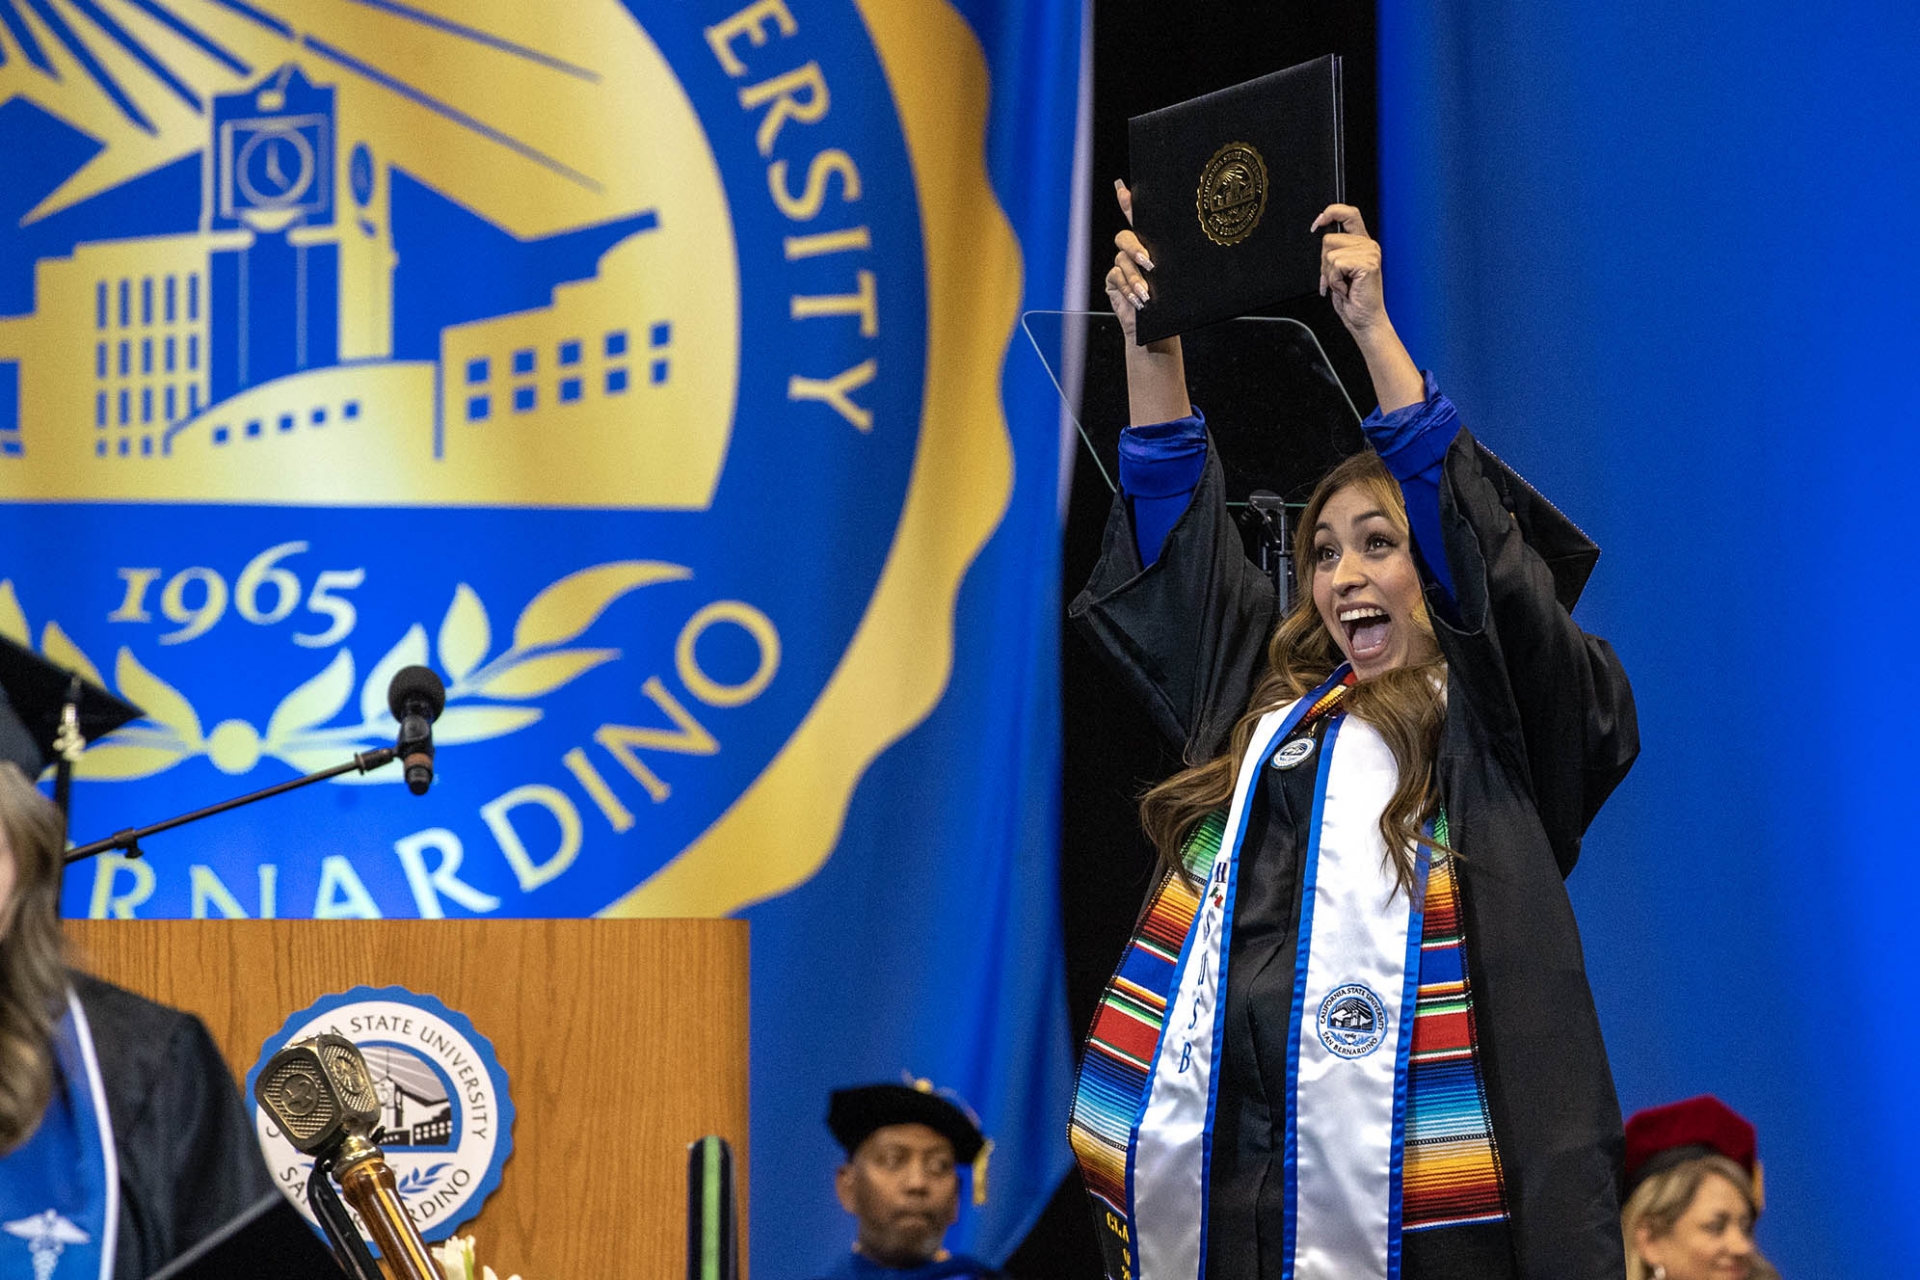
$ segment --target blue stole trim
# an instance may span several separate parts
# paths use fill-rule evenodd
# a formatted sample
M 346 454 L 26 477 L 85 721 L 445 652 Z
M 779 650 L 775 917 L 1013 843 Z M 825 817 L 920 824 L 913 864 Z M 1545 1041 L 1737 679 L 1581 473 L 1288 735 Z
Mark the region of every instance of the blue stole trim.
M 111 1280 L 116 1253 L 119 1212 L 119 1175 L 116 1149 L 103 1081 L 86 1015 L 75 993 L 67 991 L 67 1012 L 55 1025 L 51 1047 L 55 1062 L 55 1089 L 38 1127 L 25 1143 L 0 1161 L 0 1279 L 77 1280 L 84 1277 Z
M 1305 1014 L 1304 1001 L 1308 975 L 1309 943 L 1311 938 L 1324 801 L 1335 743 L 1345 715 L 1336 712 L 1328 725 L 1318 754 L 1308 849 L 1302 865 L 1301 913 L 1297 929 L 1296 973 L 1290 1014 L 1286 1090 L 1285 1152 L 1283 1166 L 1285 1216 L 1283 1223 L 1283 1279 L 1292 1280 L 1297 1241 L 1298 1141 L 1298 1083 L 1300 1042 Z

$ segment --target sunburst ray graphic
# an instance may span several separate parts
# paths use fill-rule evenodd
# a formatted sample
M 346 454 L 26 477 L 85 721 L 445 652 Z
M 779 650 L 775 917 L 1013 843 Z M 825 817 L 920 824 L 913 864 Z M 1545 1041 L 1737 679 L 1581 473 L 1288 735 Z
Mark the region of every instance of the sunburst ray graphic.
M 283 64 L 294 63 L 314 80 L 336 82 L 372 99 L 391 101 L 399 114 L 419 112 L 488 149 L 497 149 L 590 197 L 606 193 L 578 137 L 517 109 L 530 96 L 551 96 L 563 115 L 566 102 L 600 87 L 603 77 L 575 32 L 572 50 L 541 46 L 569 34 L 532 29 L 511 5 L 462 5 L 459 17 L 395 0 L 286 0 L 270 5 L 220 0 L 0 0 L 0 102 L 24 97 L 102 144 L 101 151 L 21 220 L 33 222 L 206 146 L 211 98 L 242 89 Z M 488 92 L 499 85 L 525 88 L 523 93 Z

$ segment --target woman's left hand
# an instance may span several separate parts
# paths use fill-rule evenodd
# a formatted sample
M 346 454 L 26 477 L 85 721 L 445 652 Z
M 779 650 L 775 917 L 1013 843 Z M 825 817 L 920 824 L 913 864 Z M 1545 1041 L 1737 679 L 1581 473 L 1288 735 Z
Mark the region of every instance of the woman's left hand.
M 1314 221 L 1309 231 L 1334 228 L 1321 238 L 1320 293 L 1330 299 L 1342 323 L 1357 338 L 1387 320 L 1381 278 L 1381 252 L 1379 244 L 1368 235 L 1361 213 L 1351 205 L 1333 204 L 1326 207 Z
M 1333 227 L 1322 239 L 1319 285 L 1364 356 L 1382 411 L 1390 411 L 1423 401 L 1425 397 L 1424 379 L 1395 332 L 1386 312 L 1382 285 L 1380 245 L 1367 234 L 1364 219 L 1355 207 L 1333 203 L 1316 218 L 1310 230 Z

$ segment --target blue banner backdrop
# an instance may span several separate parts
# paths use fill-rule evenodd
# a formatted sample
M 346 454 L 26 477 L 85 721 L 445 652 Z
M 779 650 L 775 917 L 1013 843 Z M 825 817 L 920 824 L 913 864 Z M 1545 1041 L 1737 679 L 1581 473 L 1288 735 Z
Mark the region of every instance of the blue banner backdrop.
M 1617 645 L 1637 690 L 1645 753 L 1595 826 L 1572 885 L 1620 1096 L 1628 1110 L 1712 1091 L 1756 1122 L 1767 1195 L 1758 1240 L 1786 1276 L 1906 1277 L 1920 1260 L 1914 1063 L 1911 785 L 1905 785 L 1920 678 L 1909 652 L 1916 619 L 1911 490 L 1920 448 L 1910 377 L 1920 317 L 1920 131 L 1912 84 L 1920 56 L 1920 11 L 1897 3 L 1670 5 L 1641 0 L 1485 7 L 1386 0 L 1380 18 L 1385 274 L 1397 324 L 1481 434 L 1589 530 L 1605 550 L 1578 616 Z
M 314 789 L 154 842 L 146 861 L 105 858 L 69 877 L 67 912 L 112 917 L 751 914 L 755 922 L 754 1237 L 771 1276 L 829 1262 L 846 1244 L 821 1117 L 829 1086 L 909 1071 L 966 1094 L 997 1140 L 992 1201 L 954 1239 L 993 1254 L 1010 1248 L 1065 1167 L 1066 1047 L 1055 902 L 1057 404 L 1036 363 L 1010 349 L 1022 307 L 1059 305 L 1064 281 L 1082 6 L 933 0 L 735 0 L 667 5 L 181 0 L 0 0 L 0 629 L 143 705 L 147 717 L 89 751 L 75 798 L 81 839 L 324 766 L 391 737 L 384 687 L 398 666 L 424 662 L 447 679 L 437 786 L 416 801 L 390 772 Z

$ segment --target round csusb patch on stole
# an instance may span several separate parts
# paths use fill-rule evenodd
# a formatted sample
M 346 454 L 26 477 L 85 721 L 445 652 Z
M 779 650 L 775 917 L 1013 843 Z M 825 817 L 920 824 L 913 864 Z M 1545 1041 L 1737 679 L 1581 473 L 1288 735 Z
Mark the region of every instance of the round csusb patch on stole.
M 1328 1051 L 1341 1058 L 1354 1059 L 1369 1055 L 1383 1042 L 1387 1031 L 1388 1016 L 1383 1002 L 1377 994 L 1364 984 L 1350 983 L 1336 988 L 1325 997 L 1318 1008 L 1317 1025 L 1319 1037 Z
M 1263 215 L 1270 185 L 1264 160 L 1252 145 L 1244 142 L 1231 142 L 1217 150 L 1203 169 L 1196 194 L 1197 216 L 1203 231 L 1212 242 L 1225 246 L 1235 244 L 1246 238 L 1258 225 Z
M 432 996 L 399 987 L 360 987 L 324 997 L 292 1016 L 265 1044 L 245 1083 L 260 1147 L 280 1191 L 319 1229 L 303 1193 L 314 1161 L 297 1150 L 253 1097 L 254 1083 L 265 1063 L 294 1039 L 329 1031 L 354 1042 L 363 1055 L 381 1114 L 373 1139 L 393 1169 L 400 1196 L 425 1241 L 443 1241 L 478 1214 L 487 1198 L 497 1187 L 512 1146 L 514 1114 L 506 1076 L 490 1043 L 467 1018 Z
M 1283 770 L 1292 769 L 1309 759 L 1314 753 L 1316 742 L 1311 736 L 1303 736 L 1287 742 L 1274 754 L 1270 761 L 1271 767 Z

